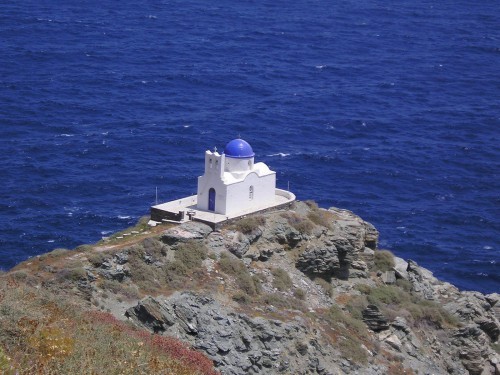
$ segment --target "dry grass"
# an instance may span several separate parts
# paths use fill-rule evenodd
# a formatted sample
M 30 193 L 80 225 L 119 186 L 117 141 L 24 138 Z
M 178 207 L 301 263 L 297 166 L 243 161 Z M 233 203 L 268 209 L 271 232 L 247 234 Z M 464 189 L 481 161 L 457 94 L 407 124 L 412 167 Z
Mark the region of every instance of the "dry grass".
M 250 216 L 241 219 L 236 222 L 233 226 L 234 229 L 243 233 L 246 234 L 252 233 L 255 229 L 266 224 L 266 218 L 263 216 Z
M 431 326 L 438 329 L 449 328 L 454 328 L 460 325 L 457 318 L 449 313 L 441 306 L 434 302 L 422 299 L 416 295 L 410 293 L 404 289 L 397 286 L 387 285 L 381 285 L 374 288 L 363 288 L 363 292 L 367 301 L 379 307 L 386 316 L 390 318 L 398 315 L 405 316 L 414 327 L 421 327 Z
M 362 320 L 352 316 L 347 313 L 342 311 L 339 307 L 334 305 L 328 310 L 326 312 L 323 316 L 326 321 L 335 334 L 333 335 L 339 349 L 343 356 L 358 364 L 366 364 L 368 359 L 367 351 L 361 346 L 369 336 L 366 326 Z
M 255 296 L 261 293 L 261 282 L 259 277 L 251 275 L 246 267 L 242 261 L 235 257 L 231 255 L 226 253 L 222 253 L 219 262 L 219 267 L 221 271 L 230 276 L 234 277 L 237 285 L 240 290 L 245 293 L 249 296 Z
M 314 277 L 314 282 L 319 285 L 327 296 L 332 297 L 334 292 L 333 286 L 332 286 L 330 282 L 320 277 L 316 277 L 315 279 Z
M 311 234 L 314 228 L 314 223 L 308 218 L 300 215 L 294 212 L 285 212 L 280 215 L 288 221 L 289 225 L 296 229 L 299 232 L 303 234 Z
M 23 286 L 14 280 L 3 277 L 0 281 L 0 373 L 8 375 L 23 374 L 134 374 L 142 373 L 153 374 L 215 374 L 212 362 L 198 352 L 191 350 L 177 340 L 149 334 L 117 321 L 110 314 L 83 311 L 45 291 Z
M 374 259 L 374 268 L 375 270 L 379 270 L 383 272 L 391 270 L 395 266 L 394 257 L 394 256 L 390 251 L 386 250 L 380 250 L 375 252 Z
M 279 268 L 274 268 L 273 270 L 272 268 L 273 281 L 272 283 L 274 288 L 278 289 L 280 291 L 285 291 L 290 289 L 293 285 L 292 279 L 290 277 L 288 273 L 288 272 L 283 269 Z

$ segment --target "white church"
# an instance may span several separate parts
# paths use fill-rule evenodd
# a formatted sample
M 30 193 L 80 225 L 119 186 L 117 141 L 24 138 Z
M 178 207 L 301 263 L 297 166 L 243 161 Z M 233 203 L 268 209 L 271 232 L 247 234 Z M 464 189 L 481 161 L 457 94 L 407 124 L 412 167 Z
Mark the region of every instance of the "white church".
M 276 172 L 272 171 L 264 162 L 255 163 L 253 149 L 245 140 L 238 138 L 230 141 L 225 147 L 223 153 L 207 150 L 205 154 L 204 174 L 198 178 L 197 195 L 184 198 L 157 205 L 151 207 L 151 219 L 153 223 L 169 221 L 179 222 L 194 220 L 205 222 L 214 226 L 230 219 L 261 211 L 289 206 L 295 199 L 295 195 L 288 191 L 276 188 Z
M 222 155 L 216 151 L 212 152 L 207 150 L 205 154 L 205 174 L 198 177 L 197 206 L 198 210 L 210 211 L 224 215 L 231 216 L 243 211 L 254 211 L 271 205 L 275 202 L 276 173 L 270 170 L 268 166 L 262 162 L 254 163 L 254 153 L 251 146 L 242 139 L 234 139 L 227 144 Z

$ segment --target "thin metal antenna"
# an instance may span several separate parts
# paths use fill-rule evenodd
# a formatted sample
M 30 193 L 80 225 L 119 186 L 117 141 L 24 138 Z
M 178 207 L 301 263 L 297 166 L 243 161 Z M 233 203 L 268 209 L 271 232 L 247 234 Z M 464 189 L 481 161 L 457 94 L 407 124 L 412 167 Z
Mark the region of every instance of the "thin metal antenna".
M 155 203 L 157 206 L 158 202 L 158 187 L 156 187 Z

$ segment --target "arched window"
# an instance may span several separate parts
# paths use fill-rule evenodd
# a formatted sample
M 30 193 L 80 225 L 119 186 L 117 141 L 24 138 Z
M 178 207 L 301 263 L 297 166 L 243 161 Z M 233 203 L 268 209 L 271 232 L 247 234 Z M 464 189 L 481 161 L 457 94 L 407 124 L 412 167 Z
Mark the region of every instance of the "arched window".
M 251 186 L 249 188 L 249 198 L 251 201 L 254 197 L 254 188 L 255 187 Z
M 212 160 L 210 157 L 209 162 L 209 167 L 212 168 Z

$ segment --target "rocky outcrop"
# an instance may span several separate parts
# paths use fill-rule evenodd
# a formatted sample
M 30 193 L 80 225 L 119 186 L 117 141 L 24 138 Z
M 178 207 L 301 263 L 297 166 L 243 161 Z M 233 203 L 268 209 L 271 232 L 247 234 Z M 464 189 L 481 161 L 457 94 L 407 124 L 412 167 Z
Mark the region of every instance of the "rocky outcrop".
M 188 222 L 166 230 L 157 238 L 147 238 L 142 242 L 108 255 L 103 260 L 94 257 L 87 268 L 87 279 L 79 281 L 78 288 L 90 300 L 99 295 L 95 281 L 104 278 L 119 282 L 133 288 L 135 265 L 152 270 L 156 278 L 160 279 L 169 262 L 174 261 L 182 243 L 194 241 L 204 244 L 209 256 L 191 280 L 201 277 L 208 286 L 194 286 L 205 295 L 177 291 L 169 297 L 146 297 L 127 310 L 126 316 L 137 325 L 157 334 L 177 337 L 207 354 L 223 374 L 371 374 L 404 373 L 405 369 L 412 369 L 417 373 L 482 374 L 498 374 L 500 359 L 492 348 L 492 343 L 497 343 L 500 335 L 499 313 L 500 299 L 497 293 L 486 296 L 476 292 L 461 292 L 450 284 L 439 281 L 430 272 L 413 261 L 396 258 L 394 269 L 370 273 L 377 250 L 378 231 L 349 210 L 329 209 L 330 225 L 299 226 L 296 221 L 307 220 L 311 207 L 298 201 L 293 212 L 267 213 L 255 228 L 241 232 L 236 223 L 216 231 L 202 223 Z M 400 292 L 406 294 L 411 290 L 411 305 L 407 308 L 396 302 L 382 302 L 370 298 L 369 291 L 392 292 L 404 287 Z M 229 273 L 222 268 L 221 255 L 229 251 L 231 260 L 242 263 L 245 272 Z M 460 321 L 430 319 L 423 313 L 426 307 L 437 314 L 445 313 L 434 305 L 439 304 Z M 240 285 L 242 275 L 259 283 L 260 291 L 242 297 L 244 290 Z M 273 271 L 283 269 L 292 279 L 291 286 L 281 289 L 276 286 Z M 340 308 L 339 322 L 326 319 L 333 304 Z M 362 363 L 352 359 L 350 348 L 368 358 Z M 284 311 L 265 300 L 290 302 Z M 359 336 L 359 325 L 364 329 L 363 334 Z M 342 345 L 352 345 L 347 351 Z M 407 280 L 401 284 L 395 281 Z
M 367 325 L 370 329 L 376 332 L 387 330 L 389 327 L 388 321 L 385 317 L 380 311 L 377 306 L 373 305 L 369 305 L 362 311 L 363 320 Z
M 330 355 L 335 352 L 329 345 L 321 341 L 321 337 L 316 333 L 310 332 L 299 318 L 285 323 L 277 320 L 270 320 L 258 317 L 253 318 L 223 306 L 212 298 L 201 296 L 187 292 L 175 294 L 168 298 L 160 298 L 147 297 L 126 312 L 127 316 L 136 324 L 144 327 L 153 332 L 166 334 L 180 338 L 190 343 L 193 347 L 204 351 L 214 362 L 222 374 L 273 374 L 282 373 L 305 374 L 339 374 L 338 358 Z
M 200 222 L 189 221 L 183 224 L 169 229 L 163 232 L 159 239 L 167 245 L 173 245 L 179 243 L 186 242 L 192 240 L 197 240 L 201 241 L 212 231 L 211 227 L 207 225 Z
M 309 241 L 305 249 L 299 257 L 296 267 L 307 274 L 320 275 L 327 278 L 332 277 L 343 279 L 347 279 L 350 277 L 367 277 L 367 267 L 361 259 L 364 255 L 366 247 L 369 249 L 377 245 L 378 237 L 378 233 L 373 226 L 347 210 L 340 210 L 331 208 L 329 211 L 335 214 L 337 218 L 333 223 L 332 228 L 324 232 L 317 238 Z

